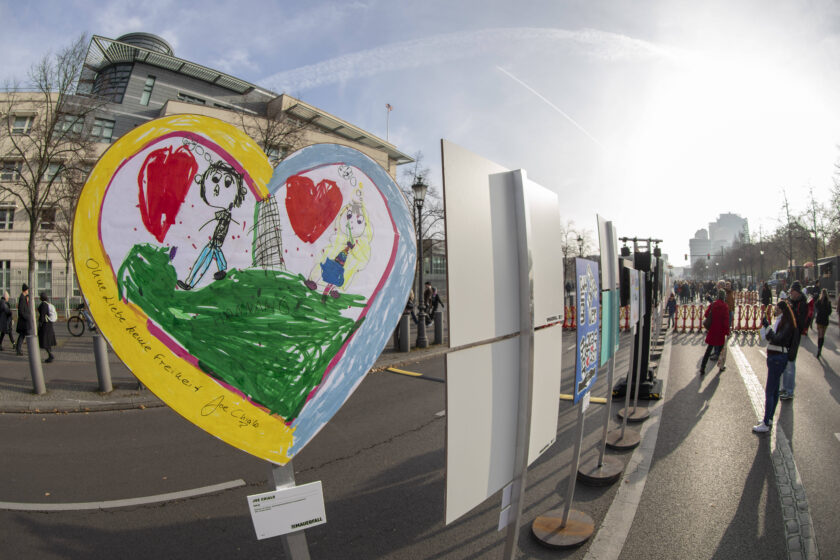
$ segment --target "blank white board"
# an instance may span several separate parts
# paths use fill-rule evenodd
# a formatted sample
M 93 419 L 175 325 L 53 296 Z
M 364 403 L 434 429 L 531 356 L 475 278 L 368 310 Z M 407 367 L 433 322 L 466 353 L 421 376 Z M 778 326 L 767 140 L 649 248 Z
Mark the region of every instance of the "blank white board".
M 525 170 L 517 170 L 512 172 L 516 181 L 521 181 L 530 218 L 531 232 L 529 240 L 532 262 L 533 296 L 534 311 L 533 326 L 538 327 L 564 320 L 563 284 L 564 272 L 562 255 L 558 248 L 558 242 L 562 237 L 562 231 L 559 199 L 557 194 L 528 179 Z
M 446 228 L 449 320 L 449 335 L 452 348 L 516 333 L 519 329 L 518 300 L 519 287 L 512 177 L 505 168 L 442 139 L 442 157 Z
M 560 324 L 537 330 L 534 334 L 534 371 L 532 391 L 532 408 L 528 458 L 529 465 L 550 447 L 555 442 L 558 422 L 561 374 L 562 326 Z
M 446 392 L 447 396 L 446 469 L 446 502 L 445 523 L 450 523 L 466 513 L 509 483 L 513 477 L 516 430 L 519 363 L 519 336 L 488 344 L 448 353 L 446 357 L 447 367 Z M 555 409 L 558 402 L 555 397 Z

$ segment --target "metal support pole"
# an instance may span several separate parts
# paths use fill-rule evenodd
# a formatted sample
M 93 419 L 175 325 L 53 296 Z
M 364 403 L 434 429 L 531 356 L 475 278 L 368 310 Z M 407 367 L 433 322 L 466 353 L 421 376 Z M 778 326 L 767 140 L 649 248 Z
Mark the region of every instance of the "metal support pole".
M 582 443 L 585 414 L 583 408 L 583 403 L 578 403 L 578 416 L 577 421 L 578 427 L 572 463 L 572 467 L 569 477 L 569 483 L 567 489 L 567 499 L 566 499 L 560 528 L 565 528 L 569 518 L 569 514 L 573 500 L 580 456 L 580 452 Z
M 43 371 L 41 361 L 41 356 L 37 336 L 28 334 L 25 338 L 27 346 L 30 368 L 30 372 L 33 383 L 33 391 L 39 395 L 46 393 L 46 389 Z
M 112 383 L 106 343 L 103 337 L 99 333 L 92 336 L 93 342 L 97 373 L 99 384 L 99 391 L 105 393 L 113 392 L 113 387 Z
M 281 536 L 285 557 L 288 560 L 310 560 L 310 556 L 304 531 L 299 531 Z M 268 482 L 273 482 L 276 489 L 288 488 L 295 486 L 294 472 L 292 461 L 283 466 L 271 464 L 271 477 Z
M 613 378 L 616 358 L 614 352 L 609 361 L 607 381 L 607 401 L 605 409 L 605 419 L 602 432 L 598 462 L 598 467 L 603 466 L 606 447 L 606 443 L 609 421 L 611 415 L 612 397 Z

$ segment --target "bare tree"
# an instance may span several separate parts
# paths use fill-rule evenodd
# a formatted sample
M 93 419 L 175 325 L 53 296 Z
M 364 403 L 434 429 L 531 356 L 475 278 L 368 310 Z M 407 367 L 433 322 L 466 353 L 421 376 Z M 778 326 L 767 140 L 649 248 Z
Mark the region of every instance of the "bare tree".
M 0 182 L 0 197 L 19 202 L 28 217 L 28 276 L 30 285 L 35 286 L 36 238 L 43 227 L 54 227 L 64 178 L 88 164 L 95 154 L 96 144 L 90 133 L 93 112 L 105 105 L 103 100 L 76 95 L 76 88 L 85 57 L 88 40 L 84 34 L 69 46 L 55 54 L 47 54 L 29 70 L 30 89 L 26 91 L 14 86 L 0 97 L 0 155 L 2 159 L 3 171 Z M 30 300 L 34 318 L 35 300 L 33 296 Z
M 820 243 L 822 242 L 823 249 L 822 253 L 825 254 L 826 239 L 828 236 L 830 229 L 826 208 L 815 199 L 814 195 L 813 188 L 809 188 L 809 193 L 808 204 L 802 216 L 802 222 L 805 224 L 813 246 L 813 261 L 816 273 L 816 269 L 820 251 Z
M 308 123 L 289 115 L 283 108 L 283 95 L 268 103 L 265 116 L 261 116 L 245 111 L 238 111 L 238 115 L 240 128 L 262 147 L 273 167 L 274 167 L 288 155 L 303 147 L 305 140 L 305 131 L 311 127 Z

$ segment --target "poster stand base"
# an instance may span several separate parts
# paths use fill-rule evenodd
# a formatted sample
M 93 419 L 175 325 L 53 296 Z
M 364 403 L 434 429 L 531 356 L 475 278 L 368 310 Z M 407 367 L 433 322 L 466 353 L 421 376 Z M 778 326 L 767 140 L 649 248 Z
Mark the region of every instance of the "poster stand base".
M 586 514 L 577 510 L 570 510 L 565 526 L 562 525 L 564 510 L 558 508 L 536 518 L 532 524 L 532 533 L 539 543 L 549 548 L 558 549 L 575 548 L 586 542 L 594 532 L 594 520 Z
M 622 419 L 624 418 L 625 414 L 627 414 L 627 422 L 640 422 L 644 421 L 649 418 L 650 415 L 648 410 L 646 408 L 636 407 L 634 411 L 633 407 L 629 409 L 629 414 L 625 408 L 621 408 L 617 413 L 618 417 Z
M 623 438 L 621 428 L 618 428 L 608 433 L 606 440 L 606 446 L 615 450 L 628 450 L 637 447 L 640 443 L 640 434 L 634 430 L 626 429 L 624 430 Z
M 583 460 L 578 470 L 577 477 L 579 481 L 590 486 L 605 486 L 610 485 L 619 480 L 624 469 L 624 462 L 614 457 L 604 456 L 603 461 L 599 467 L 599 453 L 596 453 L 590 457 Z

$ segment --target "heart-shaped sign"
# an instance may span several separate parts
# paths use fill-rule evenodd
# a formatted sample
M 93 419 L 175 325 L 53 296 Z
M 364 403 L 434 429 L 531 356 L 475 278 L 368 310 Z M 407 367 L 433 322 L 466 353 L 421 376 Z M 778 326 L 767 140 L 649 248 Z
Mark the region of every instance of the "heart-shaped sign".
M 287 178 L 285 202 L 291 225 L 296 235 L 304 241 L 312 243 L 318 239 L 334 220 L 341 206 L 342 196 L 336 182 L 327 179 L 323 180 L 316 186 L 311 178 L 301 175 L 297 175 Z
M 147 387 L 188 420 L 236 447 L 277 464 L 285 464 L 325 425 L 360 383 L 389 338 L 403 310 L 414 274 L 415 256 L 411 218 L 403 196 L 387 172 L 362 153 L 344 146 L 325 144 L 307 147 L 284 160 L 273 170 L 258 146 L 238 129 L 209 117 L 181 115 L 151 121 L 120 138 L 99 160 L 81 194 L 74 224 L 74 256 L 79 283 L 98 325 L 119 356 Z M 307 204 L 317 207 L 308 214 Z

